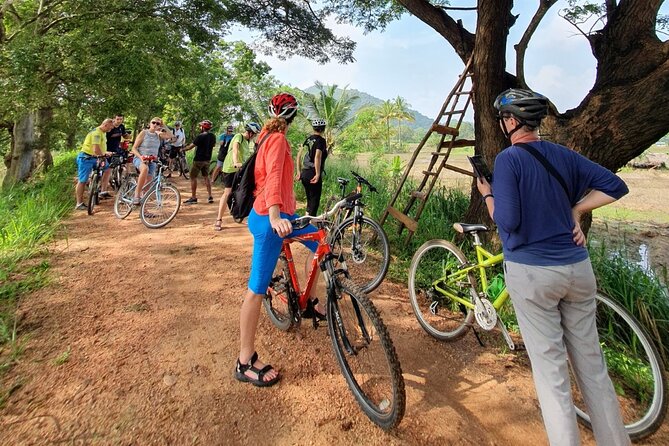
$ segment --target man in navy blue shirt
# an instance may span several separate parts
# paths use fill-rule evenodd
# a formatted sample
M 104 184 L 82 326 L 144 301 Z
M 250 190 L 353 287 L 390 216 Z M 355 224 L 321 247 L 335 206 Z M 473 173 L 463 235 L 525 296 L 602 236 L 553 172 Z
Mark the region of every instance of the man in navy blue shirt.
M 548 98 L 528 90 L 510 89 L 499 95 L 495 102 L 501 129 L 512 144 L 496 157 L 492 185 L 479 177 L 477 185 L 489 212 L 498 227 L 505 258 L 504 266 L 507 288 L 511 296 L 522 335 L 532 364 L 533 376 L 550 445 L 579 445 L 580 440 L 571 393 L 567 361 L 569 357 L 590 416 L 597 443 L 603 445 L 629 445 L 630 441 L 621 418 L 619 404 L 604 362 L 596 331 L 595 308 L 596 282 L 579 222 L 582 214 L 615 201 L 629 192 L 624 182 L 608 170 L 565 147 L 539 139 L 538 128 L 548 109 Z

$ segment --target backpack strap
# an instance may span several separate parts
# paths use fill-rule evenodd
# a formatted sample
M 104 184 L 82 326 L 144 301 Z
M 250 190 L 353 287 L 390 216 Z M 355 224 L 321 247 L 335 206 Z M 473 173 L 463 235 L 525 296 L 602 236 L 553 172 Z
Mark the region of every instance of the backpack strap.
M 564 179 L 551 163 L 535 148 L 529 144 L 525 143 L 518 143 L 513 145 L 521 148 L 525 150 L 537 159 L 545 168 L 559 183 L 562 187 L 567 197 L 570 204 L 571 204 L 571 200 L 569 190 L 567 185 Z

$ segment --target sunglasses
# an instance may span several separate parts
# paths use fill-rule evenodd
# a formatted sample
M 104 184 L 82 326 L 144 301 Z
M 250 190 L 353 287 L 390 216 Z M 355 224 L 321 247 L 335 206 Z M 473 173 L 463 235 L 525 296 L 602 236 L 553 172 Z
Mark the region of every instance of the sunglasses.
M 157 121 L 151 121 L 151 124 L 156 125 L 162 125 L 162 123 Z

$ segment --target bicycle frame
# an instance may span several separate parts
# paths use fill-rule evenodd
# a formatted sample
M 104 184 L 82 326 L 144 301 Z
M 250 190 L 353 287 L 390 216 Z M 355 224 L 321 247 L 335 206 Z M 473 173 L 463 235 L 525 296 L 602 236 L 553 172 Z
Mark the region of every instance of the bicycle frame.
M 475 241 L 474 242 L 477 260 L 476 264 L 464 266 L 453 273 L 435 281 L 433 285 L 436 290 L 469 309 L 472 310 L 476 307 L 470 300 L 463 299 L 440 286 L 440 283 L 446 283 L 467 282 L 471 273 L 477 274 L 480 280 L 481 291 L 487 290 L 489 285 L 486 268 L 498 265 L 503 262 L 504 257 L 503 253 L 495 254 L 491 253 L 482 247 L 479 239 L 478 234 L 474 234 Z M 499 311 L 509 298 L 509 294 L 505 285 L 502 290 L 492 303 L 496 311 Z
M 326 242 L 327 234 L 325 229 L 321 227 L 315 232 L 284 239 L 282 246 L 282 251 L 286 258 L 293 287 L 298 296 L 298 303 L 301 310 L 306 309 L 307 303 L 317 279 L 319 266 L 328 255 L 332 255 L 331 246 Z M 318 247 L 313 255 L 305 289 L 302 291 L 300 285 L 296 267 L 295 268 L 294 259 L 290 245 L 299 241 L 314 241 L 318 242 Z M 324 271 L 326 275 L 328 281 L 327 274 L 333 271 Z

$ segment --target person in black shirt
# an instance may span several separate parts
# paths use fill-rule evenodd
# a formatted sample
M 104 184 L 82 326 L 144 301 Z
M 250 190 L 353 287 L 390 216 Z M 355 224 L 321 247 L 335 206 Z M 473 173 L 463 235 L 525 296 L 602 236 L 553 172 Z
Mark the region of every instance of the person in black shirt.
M 297 170 L 296 181 L 300 179 L 306 191 L 307 203 L 307 214 L 314 216 L 318 215 L 318 211 L 322 190 L 322 178 L 324 171 L 325 160 L 328 154 L 326 141 L 321 134 L 325 131 L 326 121 L 322 119 L 315 119 L 311 122 L 314 133 L 307 138 L 298 152 L 296 163 L 298 167 Z
M 106 147 L 108 152 L 119 153 L 121 152 L 121 138 L 127 139 L 129 138 L 129 134 L 126 130 L 123 124 L 124 118 L 123 114 L 117 114 L 113 121 L 114 127 L 110 131 L 106 133 Z
M 212 189 L 209 174 L 209 166 L 212 154 L 213 148 L 216 142 L 216 135 L 210 132 L 212 124 L 209 120 L 203 120 L 200 124 L 201 133 L 196 137 L 194 141 L 183 150 L 188 151 L 195 147 L 196 149 L 195 154 L 190 172 L 191 191 L 193 195 L 183 204 L 197 204 L 197 198 L 196 191 L 197 189 L 197 176 L 201 173 L 208 192 L 208 203 L 213 203 Z

